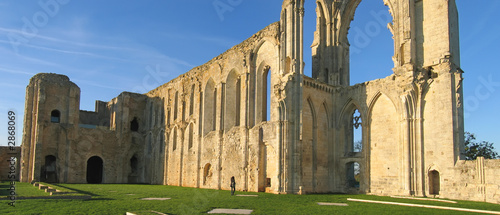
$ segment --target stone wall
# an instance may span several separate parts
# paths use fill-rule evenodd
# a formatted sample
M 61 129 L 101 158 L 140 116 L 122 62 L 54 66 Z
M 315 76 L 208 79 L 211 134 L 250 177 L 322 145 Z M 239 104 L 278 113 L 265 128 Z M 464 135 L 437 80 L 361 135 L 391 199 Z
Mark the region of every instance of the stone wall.
M 165 133 L 167 142 L 165 152 L 165 184 L 183 186 L 223 189 L 229 189 L 230 179 L 233 175 L 238 183 L 237 189 L 256 191 L 266 189 L 264 182 L 269 178 L 271 182 L 270 191 L 276 192 L 278 186 L 271 181 L 277 181 L 277 167 L 274 162 L 267 164 L 267 160 L 271 161 L 276 158 L 276 144 L 275 125 L 270 122 L 274 121 L 275 113 L 270 113 L 270 120 L 266 115 L 266 87 L 275 85 L 279 74 L 277 40 L 279 33 L 279 25 L 275 23 L 267 27 L 250 38 L 203 65 L 149 92 L 148 96 L 160 100 L 159 106 L 165 108 Z M 276 103 L 271 95 L 271 111 Z M 267 84 L 267 75 L 271 76 L 271 83 Z
M 467 200 L 479 201 L 483 201 L 500 204 L 500 160 L 488 160 L 478 156 L 478 160 L 468 161 L 462 160 L 456 163 L 456 167 L 453 168 L 454 172 L 450 175 L 442 175 L 441 186 L 443 191 L 439 195 L 439 197 Z

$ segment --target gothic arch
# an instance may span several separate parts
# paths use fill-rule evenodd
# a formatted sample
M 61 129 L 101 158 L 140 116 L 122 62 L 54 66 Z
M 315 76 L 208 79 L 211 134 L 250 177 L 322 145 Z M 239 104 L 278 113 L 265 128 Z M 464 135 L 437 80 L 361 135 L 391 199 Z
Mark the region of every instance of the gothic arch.
M 367 129 L 366 126 L 367 119 L 365 111 L 361 109 L 357 102 L 352 99 L 349 99 L 342 109 L 337 126 L 344 129 L 344 136 L 342 136 L 344 145 L 344 151 L 345 155 L 350 156 L 360 156 L 355 153 L 361 152 L 367 143 L 365 134 Z M 356 136 L 361 138 L 360 142 L 356 140 Z M 357 110 L 359 112 L 359 116 L 355 116 Z
M 173 128 L 171 134 L 172 132 L 172 139 L 171 137 L 172 145 L 172 152 L 175 152 L 179 146 L 178 144 L 179 144 L 178 138 L 179 140 L 179 135 L 177 126 L 173 126 L 175 127 Z
M 341 14 L 340 25 L 338 37 L 339 37 L 340 42 L 344 43 L 348 43 L 347 37 L 351 22 L 354 19 L 355 13 L 358 7 L 362 0 L 347 0 L 344 4 L 342 9 L 340 9 Z M 384 5 L 388 6 L 390 14 L 391 14 L 393 22 L 394 22 L 393 7 L 392 3 L 388 0 L 383 0 L 384 4 Z
M 188 147 L 188 150 L 192 149 L 194 145 L 194 127 L 195 127 L 193 122 L 191 122 L 186 128 L 187 133 L 186 131 L 185 134 L 188 136 L 184 138 L 187 140 Z
M 403 154 L 402 150 L 403 144 L 400 144 L 400 127 L 399 122 L 400 120 L 397 108 L 389 97 L 381 93 L 377 93 L 373 100 L 371 101 L 369 111 L 369 129 L 368 138 L 369 142 L 368 146 L 369 154 L 369 166 L 370 186 L 374 191 L 388 186 L 394 188 L 391 192 L 402 189 L 402 179 L 401 174 L 404 174 L 402 170 L 403 166 L 398 162 L 393 162 L 393 161 L 402 159 Z M 390 183 L 387 183 L 387 178 L 391 178 Z
M 233 126 L 239 126 L 241 107 L 241 83 L 240 74 L 233 68 L 229 73 L 226 78 L 226 91 L 225 89 L 226 94 L 225 98 L 226 100 L 225 104 L 226 106 L 225 110 L 224 125 L 224 130 L 226 131 L 230 130 Z
M 304 105 L 302 124 L 302 146 L 300 150 L 301 156 L 302 178 L 302 183 L 304 186 L 304 191 L 309 192 L 315 192 L 317 183 L 317 142 L 317 113 L 311 98 L 308 95 L 306 101 Z
M 276 43 L 275 39 L 274 39 L 270 37 L 266 37 L 262 39 L 257 43 L 256 44 L 252 52 L 252 55 L 255 56 L 256 56 L 265 44 L 270 43 L 274 50 L 274 56 L 279 56 L 279 52 L 277 43 Z M 257 59 L 253 59 L 251 60 L 255 60 Z
M 351 98 L 350 97 L 341 110 L 340 114 L 338 119 L 337 126 L 338 127 L 342 126 L 343 121 L 347 119 L 345 118 L 351 114 L 351 113 L 357 109 L 360 113 L 361 114 L 361 118 L 364 119 L 367 117 L 364 110 L 360 109 L 361 106 L 360 106 L 358 102 Z
M 328 105 L 326 101 L 323 101 L 322 105 L 326 115 L 326 119 L 328 123 L 328 128 L 332 127 L 331 122 L 331 116 L 330 118 L 331 113 L 329 111 Z
M 389 95 L 380 91 L 376 91 L 378 92 L 369 100 L 368 107 L 368 113 L 367 115 L 368 119 L 371 119 L 372 115 L 371 117 L 372 110 L 375 104 L 381 96 L 385 96 L 387 98 L 391 101 L 392 105 L 395 109 L 396 112 L 399 112 L 399 106 L 395 105 L 397 104 L 392 98 L 388 96 Z
M 250 108 L 249 112 L 250 126 L 253 126 L 267 120 L 271 120 L 272 116 L 273 109 L 270 108 L 273 101 L 272 90 L 273 82 L 280 73 L 279 70 L 279 49 L 273 39 L 265 38 L 257 43 L 252 53 L 252 65 L 249 82 L 250 96 L 249 102 Z M 271 91 L 270 95 L 268 95 L 268 89 Z M 270 117 L 268 119 L 268 110 Z M 269 105 L 267 101 L 267 100 L 269 100 Z
M 203 109 L 204 107 L 203 116 L 203 135 L 205 135 L 212 131 L 215 131 L 216 119 L 216 108 L 217 104 L 216 99 L 217 98 L 216 89 L 215 83 L 212 78 L 210 78 L 205 85 L 204 96 L 204 102 Z

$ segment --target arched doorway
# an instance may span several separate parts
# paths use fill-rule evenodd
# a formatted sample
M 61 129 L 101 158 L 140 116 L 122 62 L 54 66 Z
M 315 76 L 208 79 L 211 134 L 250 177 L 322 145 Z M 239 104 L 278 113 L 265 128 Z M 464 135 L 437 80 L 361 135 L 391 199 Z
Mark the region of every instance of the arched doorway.
M 94 157 L 89 158 L 87 162 L 87 173 L 86 180 L 87 178 L 87 183 L 92 184 L 98 184 L 102 183 L 103 173 L 103 161 L 100 157 L 96 156 L 92 156 Z
M 45 159 L 44 172 L 43 170 L 41 171 L 45 173 L 43 174 L 42 172 L 42 181 L 44 182 L 53 183 L 57 183 L 57 174 L 56 161 L 56 157 L 52 155 L 49 155 L 45 157 Z
M 429 194 L 432 195 L 439 195 L 440 189 L 440 175 L 438 171 L 434 170 L 433 170 L 429 172 Z

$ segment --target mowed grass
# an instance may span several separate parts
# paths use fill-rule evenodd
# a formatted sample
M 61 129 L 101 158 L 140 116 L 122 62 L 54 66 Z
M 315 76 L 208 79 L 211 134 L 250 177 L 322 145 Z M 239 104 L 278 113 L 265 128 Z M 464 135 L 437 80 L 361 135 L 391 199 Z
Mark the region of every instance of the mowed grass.
M 438 202 L 363 195 L 279 195 L 263 193 L 255 193 L 237 192 L 237 194 L 258 195 L 258 197 L 245 197 L 231 196 L 229 191 L 199 189 L 157 185 L 122 185 L 104 184 L 100 185 L 78 184 L 58 184 L 58 186 L 92 196 L 91 200 L 63 200 L 51 199 L 29 200 L 17 200 L 14 207 L 8 206 L 9 200 L 1 200 L 0 214 L 124 214 L 128 212 L 139 212 L 139 214 L 151 214 L 146 211 L 155 211 L 167 214 L 204 214 L 215 208 L 248 209 L 254 210 L 253 214 L 471 214 L 473 213 L 446 210 L 419 208 L 356 202 L 347 201 L 347 198 L 366 199 L 373 200 L 456 207 L 485 210 L 500 211 L 500 205 L 479 202 L 459 201 L 457 204 Z M 37 194 L 39 190 L 29 184 L 17 183 L 16 189 L 21 196 Z M 336 206 L 319 206 L 316 202 L 348 203 L 348 207 Z M 149 197 L 162 198 L 171 198 L 170 200 L 160 201 L 146 201 L 140 199 Z M 6 184 L 2 182 L 0 186 L 5 189 Z M 33 191 L 20 191 L 33 189 Z M 4 197 L 6 193 L 2 191 Z
M 41 196 L 50 196 L 50 194 L 45 192 L 44 190 L 41 190 L 31 184 L 27 183 L 20 183 L 16 182 L 15 187 L 15 191 L 18 196 L 28 197 Z M 11 186 L 9 182 L 4 182 L 6 183 L 0 183 L 0 197 L 3 197 L 10 196 L 10 188 Z

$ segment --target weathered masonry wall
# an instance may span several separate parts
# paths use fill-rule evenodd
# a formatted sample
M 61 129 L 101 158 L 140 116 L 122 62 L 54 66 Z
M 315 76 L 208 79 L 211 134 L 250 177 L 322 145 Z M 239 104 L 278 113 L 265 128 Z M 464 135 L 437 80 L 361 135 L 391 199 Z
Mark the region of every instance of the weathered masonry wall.
M 164 183 L 172 185 L 220 189 L 229 189 L 230 179 L 233 175 L 238 183 L 237 190 L 277 192 L 278 170 L 276 162 L 278 152 L 276 130 L 275 108 L 276 104 L 273 94 L 267 95 L 267 88 L 276 85 L 279 78 L 278 45 L 279 25 L 275 23 L 267 27 L 252 37 L 205 64 L 148 93 L 148 96 L 156 98 L 160 101 L 153 109 L 152 114 L 159 108 L 165 109 L 165 125 L 164 132 L 166 137 Z M 267 117 L 269 104 L 271 112 Z
M 488 160 L 480 157 L 476 160 L 472 161 L 466 161 L 462 160 L 458 162 L 456 166 L 453 170 L 454 174 L 449 176 L 443 175 L 441 180 L 442 182 L 442 194 L 439 195 L 446 198 L 459 199 L 478 201 L 484 201 L 494 203 L 500 203 L 500 160 Z

